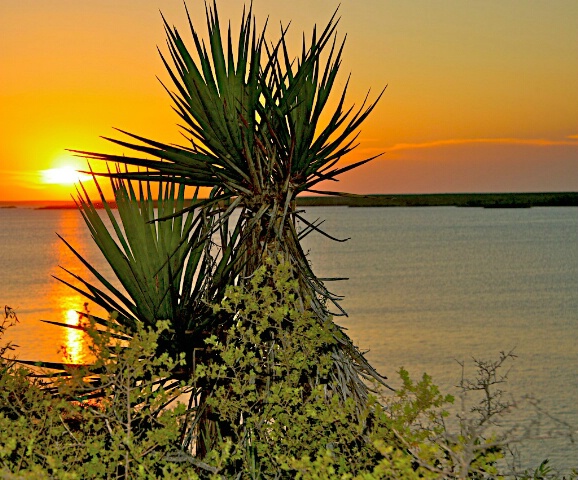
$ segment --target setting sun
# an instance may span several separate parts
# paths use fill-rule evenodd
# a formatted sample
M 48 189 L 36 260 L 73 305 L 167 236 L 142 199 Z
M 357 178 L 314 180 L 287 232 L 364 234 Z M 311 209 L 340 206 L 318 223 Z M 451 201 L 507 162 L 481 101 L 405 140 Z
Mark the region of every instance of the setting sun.
M 41 181 L 44 185 L 45 184 L 71 185 L 79 181 L 84 181 L 91 180 L 90 176 L 80 172 L 77 169 L 78 167 L 68 165 L 40 171 Z

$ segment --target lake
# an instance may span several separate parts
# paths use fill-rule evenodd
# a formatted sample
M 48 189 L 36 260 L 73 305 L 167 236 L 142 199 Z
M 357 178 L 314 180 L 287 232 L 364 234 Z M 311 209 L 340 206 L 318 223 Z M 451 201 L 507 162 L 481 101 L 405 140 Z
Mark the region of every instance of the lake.
M 577 465 L 578 447 L 559 436 L 578 431 L 578 208 L 489 209 L 442 207 L 382 208 L 307 207 L 308 219 L 326 219 L 323 228 L 333 236 L 352 239 L 339 244 L 317 234 L 303 241 L 315 272 L 322 277 L 350 277 L 346 280 L 328 285 L 334 293 L 345 296 L 341 304 L 350 316 L 336 318 L 379 372 L 387 376 L 392 386 L 400 385 L 395 372 L 403 365 L 416 380 L 425 371 L 447 392 L 460 381 L 461 369 L 457 361 L 466 361 L 466 375 L 474 376 L 472 357 L 486 360 L 498 358 L 500 351 L 514 351 L 518 358 L 511 364 L 508 384 L 502 387 L 519 399 L 527 394 L 539 400 L 541 408 L 560 421 L 532 434 L 536 438 L 521 449 L 523 466 L 535 466 L 546 457 L 556 466 L 566 469 Z M 16 311 L 21 323 L 11 331 L 10 339 L 19 344 L 18 356 L 25 359 L 86 361 L 87 355 L 82 333 L 41 323 L 40 318 L 73 323 L 85 300 L 69 288 L 53 279 L 51 275 L 67 277 L 58 265 L 85 276 L 85 272 L 54 232 L 61 234 L 111 278 L 112 273 L 94 245 L 79 213 L 73 210 L 41 210 L 18 208 L 0 210 L 0 305 L 8 305 Z M 530 421 L 537 415 L 533 409 L 513 413 L 519 421 Z

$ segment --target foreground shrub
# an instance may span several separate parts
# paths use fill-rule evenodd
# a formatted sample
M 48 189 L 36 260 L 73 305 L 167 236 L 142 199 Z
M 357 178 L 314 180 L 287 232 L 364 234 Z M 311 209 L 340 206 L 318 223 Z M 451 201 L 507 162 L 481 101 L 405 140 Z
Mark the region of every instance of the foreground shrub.
M 332 371 L 334 344 L 340 340 L 335 334 L 333 323 L 319 324 L 312 311 L 295 304 L 299 301 L 297 280 L 293 278 L 291 265 L 268 258 L 251 278 L 248 287 L 229 287 L 225 299 L 214 310 L 235 314 L 235 321 L 223 341 L 213 336 L 206 342 L 214 355 L 214 362 L 197 368 L 197 377 L 205 379 L 212 385 L 212 393 L 205 406 L 211 413 L 221 436 L 232 445 L 223 471 L 227 477 L 243 472 L 251 472 L 251 476 L 268 478 L 281 473 L 289 479 L 316 468 L 307 460 L 321 458 L 337 475 L 354 474 L 371 469 L 383 456 L 370 440 L 371 432 L 380 421 L 374 401 L 361 409 L 353 399 L 332 390 L 328 374 Z M 347 390 L 350 386 L 344 380 L 338 387 Z M 206 458 L 223 448 L 220 444 Z
M 339 341 L 331 321 L 321 325 L 310 311 L 295 304 L 299 301 L 297 281 L 292 276 L 291 265 L 280 259 L 268 258 L 244 287 L 229 287 L 221 304 L 214 307 L 216 313 L 222 311 L 235 316 L 234 324 L 223 338 L 212 337 L 206 342 L 214 360 L 209 364 L 197 366 L 196 378 L 208 383 L 212 393 L 201 408 L 212 421 L 217 432 L 198 431 L 200 438 L 221 438 L 206 455 L 205 461 L 211 463 L 213 458 L 219 459 L 219 472 L 228 478 L 245 475 L 249 478 L 461 478 L 467 477 L 490 478 L 498 473 L 496 463 L 502 456 L 504 443 L 480 430 L 474 438 L 461 422 L 459 433 L 451 435 L 446 426 L 447 406 L 453 402 L 452 396 L 442 394 L 426 374 L 418 383 L 411 380 L 407 371 L 400 370 L 403 387 L 392 396 L 372 383 L 374 394 L 363 407 L 346 396 L 333 391 L 327 377 L 335 361 L 333 343 Z M 338 387 L 346 389 L 350 386 L 344 381 Z M 501 413 L 491 410 L 489 416 Z
M 46 374 L 52 378 L 50 385 L 42 382 L 43 374 L 32 374 L 13 361 L 2 360 L 0 383 L 0 470 L 3 478 L 60 478 L 66 479 L 89 478 L 157 478 L 167 476 L 175 478 L 188 478 L 185 469 L 167 458 L 175 452 L 180 433 L 179 422 L 185 412 L 182 405 L 166 408 L 183 390 L 180 386 L 167 390 L 162 382 L 162 377 L 178 363 L 166 356 L 156 356 L 157 341 L 167 324 L 160 322 L 156 331 L 140 329 L 128 345 L 118 342 L 111 342 L 111 333 L 98 331 L 94 325 L 89 325 L 87 329 L 93 339 L 97 362 L 90 370 L 75 370 L 54 381 L 54 374 Z
M 516 474 L 507 471 L 503 458 L 507 452 L 508 436 L 492 427 L 509 409 L 496 386 L 501 383 L 500 369 L 512 356 L 505 353 L 495 362 L 477 362 L 480 369 L 474 382 L 462 378 L 460 400 L 465 403 L 471 393 L 486 392 L 451 422 L 447 410 L 455 399 L 440 392 L 427 374 L 416 382 L 401 368 L 402 387 L 394 393 L 381 391 L 373 384 L 374 393 L 363 408 L 331 390 L 326 377 L 333 361 L 331 342 L 340 340 L 331 330 L 333 324 L 322 325 L 307 313 L 307 308 L 295 308 L 295 285 L 290 265 L 279 259 L 268 259 L 244 287 L 228 287 L 226 298 L 213 309 L 235 315 L 235 322 L 222 338 L 210 337 L 206 343 L 206 364 L 197 365 L 190 380 L 175 383 L 173 373 L 185 360 L 158 353 L 158 339 L 167 334 L 168 322 L 159 322 L 155 329 L 139 327 L 132 339 L 121 332 L 100 331 L 93 321 L 87 324 L 97 362 L 89 369 L 74 369 L 48 383 L 39 373 L 34 376 L 14 362 L 3 358 L 0 371 L 0 478 L 292 478 L 393 479 L 442 478 L 559 478 L 545 461 L 535 471 Z M 195 393 L 199 382 L 209 387 L 210 395 L 202 400 Z M 193 439 L 184 437 L 192 432 L 196 435 Z

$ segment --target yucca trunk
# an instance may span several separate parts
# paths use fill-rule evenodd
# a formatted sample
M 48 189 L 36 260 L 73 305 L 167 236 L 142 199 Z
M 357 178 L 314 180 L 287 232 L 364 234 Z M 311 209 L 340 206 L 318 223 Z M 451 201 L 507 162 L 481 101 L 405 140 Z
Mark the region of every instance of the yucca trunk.
M 368 394 L 368 389 L 364 379 L 383 379 L 376 371 L 372 368 L 352 341 L 333 320 L 333 315 L 330 311 L 331 306 L 337 306 L 336 297 L 330 293 L 324 284 L 313 272 L 300 243 L 297 221 L 297 212 L 296 199 L 289 180 L 268 184 L 268 189 L 246 200 L 247 205 L 240 214 L 245 217 L 241 246 L 237 253 L 243 257 L 238 260 L 243 267 L 238 278 L 239 286 L 249 282 L 254 272 L 272 258 L 274 262 L 291 264 L 293 271 L 293 278 L 297 280 L 299 287 L 295 300 L 295 307 L 303 312 L 314 312 L 314 319 L 332 331 L 335 342 L 327 346 L 335 362 L 328 378 L 318 379 L 328 386 L 328 394 L 333 393 L 338 394 L 343 401 L 352 397 L 359 406 L 359 410 L 363 410 Z

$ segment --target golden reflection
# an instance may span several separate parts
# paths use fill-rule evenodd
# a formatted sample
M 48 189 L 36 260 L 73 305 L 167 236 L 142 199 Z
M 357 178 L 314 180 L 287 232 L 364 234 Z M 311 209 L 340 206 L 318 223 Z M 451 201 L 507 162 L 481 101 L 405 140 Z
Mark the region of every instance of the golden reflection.
M 84 297 L 60 281 L 53 281 L 49 293 L 52 310 L 57 316 L 51 320 L 64 325 L 55 328 L 59 328 L 56 348 L 61 362 L 79 364 L 89 363 L 93 360 L 90 348 L 90 337 L 83 331 L 82 327 L 86 320 L 86 315 L 90 313 L 91 306 Z M 78 211 L 74 210 L 61 211 L 58 233 L 70 243 L 81 255 L 86 256 L 89 246 L 90 237 L 86 235 L 84 223 Z M 64 267 L 71 272 L 84 278 L 88 274 L 79 261 L 65 244 L 58 238 L 54 244 L 57 263 L 53 272 L 55 276 L 73 284 L 79 285 L 72 277 L 62 270 L 58 266 Z
M 62 347 L 63 361 L 67 363 L 79 364 L 80 363 L 87 363 L 87 359 L 88 347 L 86 335 L 82 330 L 70 328 L 66 328 L 66 333 L 65 342 Z M 70 309 L 65 312 L 66 320 L 66 324 L 69 325 L 82 328 L 84 314 L 80 313 L 74 309 Z
M 90 338 L 84 331 L 84 327 L 86 323 L 86 314 L 88 306 L 83 297 L 77 294 L 62 295 L 64 293 L 60 287 L 60 291 L 58 297 L 54 299 L 58 306 L 58 317 L 55 321 L 64 325 L 54 328 L 60 328 L 59 344 L 57 345 L 57 349 L 62 362 L 76 364 L 83 364 L 92 362 L 92 358 L 89 346 L 90 344 Z

